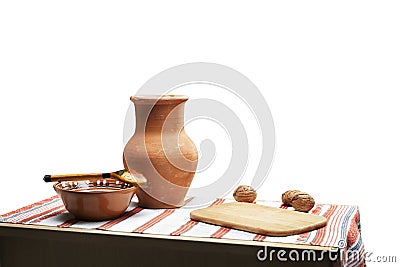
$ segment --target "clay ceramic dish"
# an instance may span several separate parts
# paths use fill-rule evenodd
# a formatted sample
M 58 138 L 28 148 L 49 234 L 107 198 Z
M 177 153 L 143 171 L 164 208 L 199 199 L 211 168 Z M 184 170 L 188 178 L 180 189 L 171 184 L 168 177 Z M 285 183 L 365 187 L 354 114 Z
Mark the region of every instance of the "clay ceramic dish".
M 136 192 L 137 187 L 131 185 L 114 179 L 89 179 L 91 180 L 77 181 L 70 181 L 55 183 L 53 187 L 62 200 L 65 206 L 65 208 L 77 218 L 82 220 L 95 221 L 108 220 L 116 218 L 123 214 L 129 205 L 132 198 Z

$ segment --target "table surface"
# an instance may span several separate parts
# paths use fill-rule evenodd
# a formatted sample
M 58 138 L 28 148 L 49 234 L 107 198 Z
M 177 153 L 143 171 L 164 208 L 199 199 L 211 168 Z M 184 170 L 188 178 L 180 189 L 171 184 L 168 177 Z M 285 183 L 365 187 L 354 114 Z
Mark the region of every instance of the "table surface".
M 220 238 L 201 237 L 179 236 L 163 235 L 159 234 L 131 233 L 115 231 L 106 231 L 94 229 L 72 228 L 61 228 L 54 226 L 32 225 L 8 223 L 0 223 L 0 236 L 16 236 L 14 237 L 24 236 L 23 234 L 19 234 L 18 230 L 34 230 L 52 232 L 74 233 L 81 234 L 91 234 L 102 235 L 106 237 L 118 236 L 138 238 L 144 238 L 156 240 L 166 240 L 189 241 L 202 242 L 212 244 L 227 244 L 234 245 L 253 246 L 258 247 L 263 246 L 281 248 L 306 249 L 321 251 L 338 251 L 339 248 L 335 247 L 331 247 L 314 245 L 300 244 L 284 243 L 263 241 L 243 240 Z
M 323 251 L 328 251 L 332 253 L 349 250 L 364 250 L 359 229 L 359 212 L 357 206 L 335 205 L 316 205 L 311 213 L 322 215 L 329 219 L 326 227 L 299 235 L 284 237 L 273 237 L 257 235 L 242 231 L 191 221 L 189 217 L 190 209 L 156 210 L 142 210 L 133 203 L 123 218 L 104 222 L 80 222 L 67 212 L 58 197 L 54 196 L 0 216 L 0 237 L 7 241 L 8 246 L 20 238 L 25 239 L 27 234 L 35 239 L 62 240 L 64 243 L 72 237 L 83 236 L 88 239 L 126 240 L 130 246 L 139 240 L 141 244 L 145 242 L 150 242 L 152 247 L 160 243 L 171 244 L 190 244 L 189 247 L 204 247 L 208 254 L 212 254 L 208 247 L 224 248 L 231 251 L 233 247 L 241 247 L 240 253 L 248 249 L 253 256 L 262 247 L 270 247 L 284 249 Z M 275 201 L 258 201 L 257 204 L 267 205 L 290 209 Z M 359 262 L 344 258 L 341 262 L 347 262 L 349 266 L 359 266 Z M 346 244 L 339 244 L 344 235 Z M 231 200 L 219 200 L 219 203 Z M 171 233 L 180 232 L 176 235 Z

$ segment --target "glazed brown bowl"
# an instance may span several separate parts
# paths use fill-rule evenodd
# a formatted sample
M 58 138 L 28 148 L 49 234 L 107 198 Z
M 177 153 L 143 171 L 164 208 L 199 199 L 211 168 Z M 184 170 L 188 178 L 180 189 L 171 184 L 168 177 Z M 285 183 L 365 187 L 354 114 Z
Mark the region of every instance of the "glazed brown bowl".
M 78 219 L 92 221 L 110 220 L 118 217 L 124 213 L 128 207 L 134 194 L 136 193 L 137 187 L 131 185 L 114 179 L 89 179 L 91 180 L 79 181 L 71 181 L 55 183 L 53 187 L 64 203 L 66 209 Z

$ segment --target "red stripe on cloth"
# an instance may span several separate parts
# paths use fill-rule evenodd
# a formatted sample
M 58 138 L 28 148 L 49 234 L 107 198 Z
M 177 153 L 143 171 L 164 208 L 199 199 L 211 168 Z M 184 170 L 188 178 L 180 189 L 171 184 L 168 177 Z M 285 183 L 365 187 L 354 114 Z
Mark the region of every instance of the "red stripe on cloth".
M 357 206 L 357 211 L 353 219 L 356 224 L 357 224 L 357 226 L 360 221 L 360 214 L 359 209 Z
M 25 219 L 31 220 L 36 219 L 35 217 L 39 217 L 50 212 L 55 208 L 59 208 L 63 206 L 60 202 L 61 201 L 54 200 L 50 202 L 48 202 L 40 206 L 37 206 L 29 210 L 19 213 L 12 215 L 11 216 L 7 218 L 7 222 L 14 223 L 22 223 L 29 222 Z
M 132 231 L 138 233 L 142 233 L 149 228 L 153 226 L 165 218 L 172 214 L 175 210 L 176 209 L 166 209 L 166 210 L 157 216 L 152 219 L 141 226 Z
M 40 213 L 38 213 L 23 219 L 18 221 L 18 223 L 25 223 L 36 218 L 46 214 L 48 214 L 48 213 L 61 208 L 64 205 L 61 205 L 57 206 L 53 208 L 47 210 Z
M 173 236 L 178 236 L 188 231 L 196 225 L 198 224 L 198 222 L 193 220 L 191 220 L 189 221 L 173 232 L 169 234 Z
M 221 204 L 226 200 L 224 199 L 220 199 L 222 198 L 218 199 L 211 204 L 210 206 L 215 206 Z
M 222 237 L 232 229 L 230 228 L 224 227 L 220 227 L 220 229 L 218 229 L 215 233 L 210 236 L 213 238 L 220 238 Z
M 350 258 L 344 257 L 344 266 L 353 267 L 361 267 L 365 266 L 364 263 L 366 255 L 365 254 L 365 249 L 363 244 L 362 244 L 360 249 L 357 251 L 357 255 L 356 253 L 352 254 Z M 346 249 L 344 253 L 348 252 L 347 251 Z
M 349 210 L 349 206 L 341 206 L 338 212 L 337 211 L 333 217 L 332 215 L 331 221 L 328 232 L 329 234 L 326 238 L 326 244 L 335 244 L 336 240 L 340 238 L 340 235 L 342 223 L 344 216 L 347 212 Z
M 61 208 L 63 209 L 57 211 L 41 217 L 31 222 L 34 223 L 38 223 L 42 221 L 58 215 L 67 211 L 64 206 L 64 208 Z
M 189 221 L 182 225 L 176 230 L 173 232 L 169 235 L 178 236 L 188 231 L 193 228 L 193 227 L 199 223 L 198 221 L 190 220 Z M 210 206 L 213 206 L 221 204 L 226 200 L 224 199 L 217 199 L 217 200 L 213 202 Z
M 311 231 L 300 234 L 298 238 L 297 237 L 297 241 L 301 242 L 305 242 L 309 237 L 310 236 L 310 232 Z M 315 206 L 311 211 L 311 213 L 317 215 L 321 212 L 322 208 L 322 205 L 319 204 Z
M 136 214 L 143 210 L 142 208 L 138 207 L 136 207 L 136 208 L 130 211 L 125 213 L 125 214 L 118 218 L 110 221 L 98 227 L 97 228 L 97 229 L 102 230 L 106 230 L 117 224 L 134 215 L 135 214 Z
M 350 223 L 349 229 L 347 233 L 347 246 L 351 247 L 352 246 L 358 241 L 360 233 L 358 226 L 359 220 L 359 211 L 358 209 L 355 215 L 352 219 Z
M 319 245 L 323 239 L 325 235 L 327 227 L 327 226 L 324 227 L 319 229 L 317 233 L 317 234 L 313 240 L 310 244 L 315 245 Z M 330 218 L 335 212 L 338 207 L 338 205 L 331 205 L 331 207 L 329 209 L 323 216 L 329 221 Z
M 35 207 L 43 205 L 59 197 L 56 195 L 51 197 L 37 202 L 24 207 L 18 209 L 7 213 L 2 215 L 0 215 L 0 217 L 4 217 L 3 218 L 11 216 L 15 214 L 23 212 Z
M 58 225 L 58 227 L 63 228 L 67 228 L 78 222 L 79 222 L 79 220 L 75 218 L 71 219 L 70 219 L 61 224 Z
M 317 204 L 311 211 L 312 214 L 319 214 L 321 212 L 322 208 L 323 205 L 319 204 Z
M 264 235 L 260 234 L 256 234 L 254 238 L 252 239 L 255 241 L 262 241 L 267 237 Z
M 124 215 L 99 227 L 96 229 L 104 230 L 108 229 L 135 214 L 144 209 L 138 207 L 133 210 L 124 214 Z M 164 218 L 171 214 L 176 210 L 174 209 L 168 209 L 163 212 L 163 214 L 169 214 L 156 221 L 159 217 L 160 215 L 154 218 L 145 224 L 134 230 L 134 232 L 139 231 L 137 232 L 142 232 L 160 221 Z M 193 198 L 194 197 L 188 198 L 190 199 L 185 200 L 184 205 L 185 205 L 190 202 Z M 139 228 L 141 228 L 142 226 L 143 230 Z
M 188 203 L 194 199 L 194 197 L 191 197 L 189 198 L 184 201 L 184 205 L 181 207 L 183 207 L 188 204 Z

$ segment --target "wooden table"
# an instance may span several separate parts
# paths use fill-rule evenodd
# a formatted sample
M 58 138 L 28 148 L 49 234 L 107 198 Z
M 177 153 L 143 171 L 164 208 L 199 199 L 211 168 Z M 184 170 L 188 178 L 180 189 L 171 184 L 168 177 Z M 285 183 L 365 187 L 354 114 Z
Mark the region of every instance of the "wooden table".
M 85 229 L 4 223 L 0 223 L 0 267 L 29 266 L 97 266 L 226 266 L 341 266 L 340 255 L 342 251 L 336 248 L 316 246 L 222 239 L 208 238 L 198 238 L 179 236 L 155 235 Z M 260 261 L 257 256 L 265 258 L 265 251 L 269 252 L 264 262 Z M 316 261 L 311 261 L 315 255 Z M 285 257 L 287 261 L 279 260 Z

